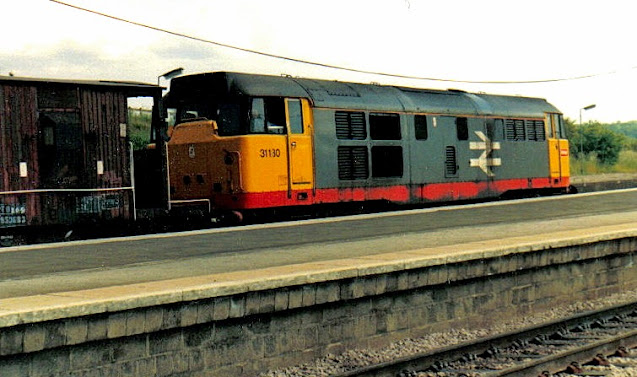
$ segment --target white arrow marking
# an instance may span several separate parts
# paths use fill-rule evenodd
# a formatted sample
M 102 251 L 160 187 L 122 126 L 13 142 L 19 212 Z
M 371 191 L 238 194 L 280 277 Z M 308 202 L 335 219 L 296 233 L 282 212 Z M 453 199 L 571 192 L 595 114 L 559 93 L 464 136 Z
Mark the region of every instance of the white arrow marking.
M 501 158 L 492 158 L 488 157 L 492 152 L 494 150 L 500 150 L 500 142 L 491 142 L 483 132 L 479 131 L 475 131 L 475 133 L 483 142 L 470 142 L 469 146 L 471 150 L 484 150 L 478 159 L 470 159 L 470 167 L 479 167 L 483 172 L 489 176 L 494 176 L 494 173 L 489 168 L 493 166 L 501 166 Z

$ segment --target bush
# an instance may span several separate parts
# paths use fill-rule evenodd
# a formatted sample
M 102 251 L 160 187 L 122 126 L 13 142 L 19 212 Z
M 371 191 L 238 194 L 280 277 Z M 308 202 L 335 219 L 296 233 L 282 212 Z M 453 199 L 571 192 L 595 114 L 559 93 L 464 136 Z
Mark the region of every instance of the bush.
M 571 155 L 580 160 L 586 160 L 588 156 L 594 156 L 601 165 L 614 165 L 618 161 L 620 152 L 627 142 L 626 137 L 611 130 L 607 127 L 598 122 L 592 122 L 586 123 L 580 126 L 574 124 L 572 120 L 566 119 L 566 124 L 570 142 Z
M 132 142 L 134 150 L 145 149 L 150 141 L 150 135 L 151 121 L 152 117 L 150 111 L 139 109 L 129 109 L 128 114 L 129 123 L 130 141 Z
M 613 165 L 617 163 L 624 139 L 623 135 L 616 133 L 612 131 L 598 122 L 593 122 L 584 126 L 583 131 L 583 151 L 585 154 L 594 153 L 600 164 L 607 165 Z

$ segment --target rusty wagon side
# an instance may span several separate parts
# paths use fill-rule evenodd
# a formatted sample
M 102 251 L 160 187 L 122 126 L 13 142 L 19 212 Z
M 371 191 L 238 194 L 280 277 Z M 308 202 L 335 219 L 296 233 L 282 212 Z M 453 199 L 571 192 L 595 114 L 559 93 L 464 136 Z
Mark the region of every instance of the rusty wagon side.
M 127 222 L 135 217 L 135 190 L 127 111 L 129 97 L 151 97 L 156 101 L 161 95 L 161 88 L 154 85 L 124 82 L 56 80 L 8 77 L 0 77 L 0 236 L 5 244 L 18 235 L 29 233 L 33 235 L 54 229 L 66 232 L 81 228 L 91 228 L 95 231 L 114 223 Z

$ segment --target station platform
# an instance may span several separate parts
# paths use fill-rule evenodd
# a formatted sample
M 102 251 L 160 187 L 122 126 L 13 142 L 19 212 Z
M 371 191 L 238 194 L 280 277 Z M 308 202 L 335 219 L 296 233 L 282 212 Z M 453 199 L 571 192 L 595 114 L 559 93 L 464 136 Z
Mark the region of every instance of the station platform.
M 306 362 L 329 353 L 339 353 L 355 347 L 380 347 L 392 341 L 451 328 L 485 326 L 498 321 L 583 300 L 597 298 L 637 287 L 637 265 L 633 262 L 637 251 L 637 210 L 527 222 L 460 227 L 346 241 L 260 249 L 241 253 L 223 253 L 214 257 L 195 256 L 94 271 L 81 271 L 0 282 L 0 290 L 14 293 L 0 299 L 0 374 L 30 376 L 36 366 L 76 373 L 121 373 L 132 370 L 134 376 L 186 373 L 225 376 L 252 376 L 269 369 Z M 21 294 L 25 286 L 56 286 L 33 295 Z M 88 285 L 107 276 L 120 282 L 83 287 L 73 284 Z
M 272 267 L 258 268 L 261 263 L 257 261 L 251 263 L 255 268 L 193 276 L 105 287 L 0 299 L 0 328 L 19 324 L 48 321 L 68 317 L 87 315 L 212 298 L 245 293 L 320 283 L 437 266 L 441 267 L 462 262 L 480 262 L 486 259 L 501 258 L 515 254 L 529 253 L 535 251 L 577 246 L 618 239 L 637 237 L 637 212 L 619 216 L 611 215 L 614 219 L 627 222 L 614 225 L 601 226 L 594 229 L 581 229 L 529 235 L 431 247 L 302 263 L 295 263 Z M 375 240 L 322 246 L 327 253 L 367 249 Z M 182 262 L 175 262 L 164 265 L 160 269 L 188 269 L 190 264 L 206 264 L 203 260 Z M 139 267 L 116 272 L 120 274 L 136 274 L 137 269 L 148 267 Z M 314 246 L 294 248 L 294 252 L 304 256 L 306 250 Z M 394 240 L 383 240 L 393 244 L 395 249 L 400 246 Z M 445 273 L 441 273 L 447 277 L 444 282 L 453 280 Z M 43 281 L 51 284 L 52 277 Z M 265 256 L 266 261 L 272 256 Z

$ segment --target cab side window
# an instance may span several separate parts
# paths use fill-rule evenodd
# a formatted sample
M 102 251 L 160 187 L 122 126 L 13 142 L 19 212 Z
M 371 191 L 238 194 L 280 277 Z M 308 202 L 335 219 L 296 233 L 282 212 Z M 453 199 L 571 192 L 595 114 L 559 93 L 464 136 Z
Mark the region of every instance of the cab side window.
M 567 137 L 565 126 L 562 115 L 556 114 L 556 120 L 557 124 L 556 129 L 558 133 L 558 137 L 562 139 L 566 139 Z
M 285 103 L 283 98 L 277 97 L 258 97 L 251 100 L 249 115 L 249 134 L 286 134 L 286 124 Z
M 249 129 L 249 133 L 254 134 L 260 134 L 265 133 L 265 103 L 263 98 L 253 98 L 250 113 Z
M 301 101 L 297 99 L 288 99 L 287 101 L 289 118 L 290 126 L 290 132 L 293 134 L 302 134 L 304 131 L 303 126 L 303 122 Z
M 265 109 L 265 121 L 266 133 L 277 134 L 285 134 L 286 117 L 285 110 L 285 104 L 283 98 L 275 97 L 268 97 L 264 99 Z
M 547 118 L 548 137 L 551 138 L 565 139 L 567 137 L 562 115 L 553 113 L 552 114 L 547 114 L 546 120 Z

